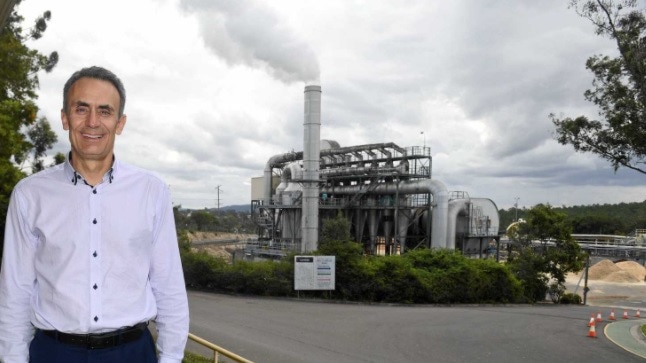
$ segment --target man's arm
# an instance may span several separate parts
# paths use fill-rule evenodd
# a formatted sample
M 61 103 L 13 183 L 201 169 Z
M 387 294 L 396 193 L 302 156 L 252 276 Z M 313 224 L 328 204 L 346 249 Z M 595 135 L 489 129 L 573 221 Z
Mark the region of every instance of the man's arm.
M 174 219 L 168 188 L 166 187 L 158 201 L 159 216 L 155 222 L 154 242 L 150 278 L 152 289 L 155 296 L 158 310 L 156 325 L 158 330 L 157 347 L 160 354 L 160 363 L 180 362 L 183 356 L 188 334 L 189 322 L 188 304 L 186 290 L 181 263 Z
M 34 329 L 30 321 L 31 306 L 30 301 L 34 290 L 35 278 L 34 262 L 37 240 L 29 229 L 24 208 L 26 201 L 23 194 L 16 188 L 13 193 L 10 202 L 6 222 L 2 266 L 0 272 L 0 361 L 7 363 L 28 362 L 28 348 L 33 337 Z

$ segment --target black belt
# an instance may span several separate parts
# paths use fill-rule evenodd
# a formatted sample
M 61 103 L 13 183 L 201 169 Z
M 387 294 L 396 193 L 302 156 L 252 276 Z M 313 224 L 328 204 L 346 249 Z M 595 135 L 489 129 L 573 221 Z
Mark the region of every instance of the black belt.
M 86 347 L 88 349 L 102 349 L 116 346 L 134 341 L 140 338 L 147 327 L 147 323 L 140 323 L 134 326 L 107 333 L 93 334 L 74 334 L 64 333 L 53 330 L 40 330 L 46 335 L 53 338 L 62 343 L 67 344 Z

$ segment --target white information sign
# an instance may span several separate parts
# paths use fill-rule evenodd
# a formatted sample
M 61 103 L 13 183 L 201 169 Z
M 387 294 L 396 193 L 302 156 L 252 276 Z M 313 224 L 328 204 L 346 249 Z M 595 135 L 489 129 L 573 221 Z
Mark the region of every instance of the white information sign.
M 335 290 L 335 256 L 295 256 L 294 285 L 294 290 Z

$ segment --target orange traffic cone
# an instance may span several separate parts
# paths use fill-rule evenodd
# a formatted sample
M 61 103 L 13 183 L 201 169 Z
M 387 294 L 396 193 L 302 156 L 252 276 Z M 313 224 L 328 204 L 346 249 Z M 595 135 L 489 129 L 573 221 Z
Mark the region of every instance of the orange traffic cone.
M 596 337 L 596 335 L 595 324 L 592 324 L 589 329 L 588 336 L 589 337 L 597 338 Z
M 596 318 L 597 323 L 598 322 L 601 322 L 603 320 L 601 314 L 601 313 L 599 310 Z
M 614 309 L 611 309 L 611 311 L 610 315 L 609 320 L 615 320 L 615 318 Z
M 623 319 L 628 319 L 629 317 L 628 318 L 628 314 L 627 310 L 624 310 L 623 317 Z
M 591 314 L 591 317 L 589 322 L 587 326 L 589 327 L 595 324 L 594 314 Z
M 640 318 L 640 309 L 637 309 L 635 317 L 636 316 L 638 318 Z

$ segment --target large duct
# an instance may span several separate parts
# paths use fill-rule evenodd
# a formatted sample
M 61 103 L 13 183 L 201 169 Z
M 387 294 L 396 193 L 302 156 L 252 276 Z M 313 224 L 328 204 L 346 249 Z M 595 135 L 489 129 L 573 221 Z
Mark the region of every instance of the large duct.
M 447 248 L 448 238 L 447 229 L 448 225 L 449 203 L 449 198 L 448 191 L 444 183 L 437 180 L 427 179 L 411 180 L 401 181 L 398 186 L 391 183 L 378 184 L 374 189 L 370 191 L 370 194 L 387 194 L 396 195 L 398 192 L 400 195 L 419 194 L 424 194 L 429 193 L 433 195 L 432 222 L 431 243 L 431 247 L 436 248 Z M 322 187 L 320 192 L 332 194 L 355 194 L 361 191 L 361 186 L 337 186 L 333 187 Z
M 273 168 L 278 166 L 282 166 L 286 163 L 294 161 L 301 160 L 303 156 L 303 152 L 291 152 L 289 153 L 279 154 L 271 157 L 267 162 L 264 171 L 264 177 L 263 200 L 263 204 L 270 205 L 271 203 Z
M 319 189 L 320 145 L 321 105 L 321 87 L 317 85 L 310 85 L 305 87 L 304 94 L 305 101 L 304 106 L 303 177 L 302 223 L 302 233 L 301 252 L 304 253 L 316 250 L 318 247 L 318 219 L 319 215 L 318 202 Z
M 459 214 L 462 213 L 467 214 L 469 211 L 470 199 L 454 199 L 449 202 L 448 213 L 448 237 L 447 248 L 451 249 L 455 249 L 457 219 Z

